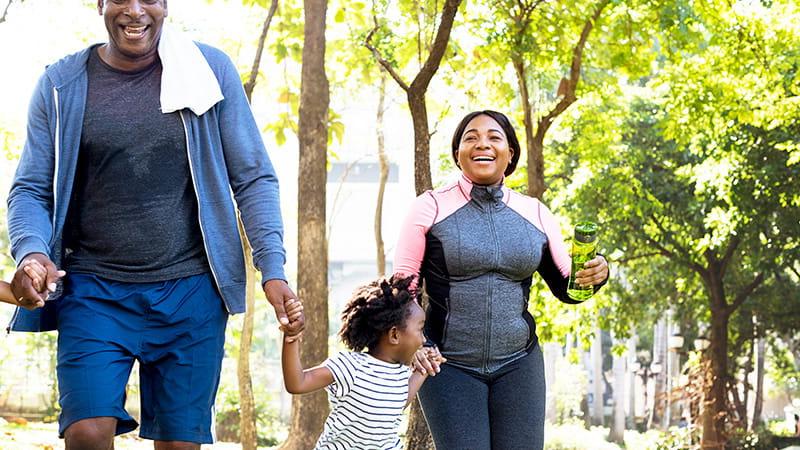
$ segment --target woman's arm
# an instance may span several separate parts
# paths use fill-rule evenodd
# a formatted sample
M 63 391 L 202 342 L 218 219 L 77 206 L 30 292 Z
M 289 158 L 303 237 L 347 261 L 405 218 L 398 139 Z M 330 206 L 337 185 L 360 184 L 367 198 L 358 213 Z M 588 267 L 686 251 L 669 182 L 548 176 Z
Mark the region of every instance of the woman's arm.
M 426 234 L 436 217 L 437 207 L 435 199 L 431 193 L 427 192 L 419 196 L 414 202 L 401 227 L 398 241 L 395 247 L 394 272 L 409 276 L 419 276 L 426 245 Z M 415 288 L 418 281 L 414 281 Z

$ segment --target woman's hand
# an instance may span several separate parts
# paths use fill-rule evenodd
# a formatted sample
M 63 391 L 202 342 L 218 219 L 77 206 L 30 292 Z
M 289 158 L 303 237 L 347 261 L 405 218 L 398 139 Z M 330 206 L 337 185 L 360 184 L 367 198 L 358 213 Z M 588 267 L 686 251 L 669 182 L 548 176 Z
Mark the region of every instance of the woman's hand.
M 608 278 L 609 273 L 607 260 L 602 255 L 598 255 L 593 259 L 586 262 L 583 269 L 577 272 L 575 280 L 580 286 L 595 286 L 600 284 Z
M 440 365 L 446 362 L 446 358 L 443 357 L 436 346 L 421 347 L 415 354 L 412 360 L 413 369 L 418 372 L 432 376 L 434 376 L 440 372 Z

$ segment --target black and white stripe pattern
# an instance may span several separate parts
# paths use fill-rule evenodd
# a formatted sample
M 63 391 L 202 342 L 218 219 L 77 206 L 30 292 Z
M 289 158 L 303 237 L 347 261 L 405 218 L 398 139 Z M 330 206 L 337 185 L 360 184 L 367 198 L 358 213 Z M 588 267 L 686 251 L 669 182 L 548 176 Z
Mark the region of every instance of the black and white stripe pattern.
M 334 357 L 327 359 L 324 364 L 332 373 L 334 381 L 327 389 L 331 407 L 331 412 L 325 423 L 323 432 L 315 448 L 344 450 L 355 449 L 402 449 L 398 431 L 408 394 L 408 382 L 411 372 L 408 366 L 381 361 L 366 353 L 354 352 L 343 352 Z

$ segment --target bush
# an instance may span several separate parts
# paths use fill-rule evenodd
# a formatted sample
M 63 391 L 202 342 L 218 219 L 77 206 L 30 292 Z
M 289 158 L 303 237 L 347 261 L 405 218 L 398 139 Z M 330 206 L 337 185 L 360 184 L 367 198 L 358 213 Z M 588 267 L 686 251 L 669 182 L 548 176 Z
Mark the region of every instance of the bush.
M 775 447 L 775 440 L 773 435 L 765 428 L 761 427 L 754 431 L 749 431 L 741 429 L 736 429 L 730 434 L 726 449 L 733 450 L 773 450 Z
M 545 438 L 545 450 L 620 450 L 620 447 L 615 444 L 606 441 L 608 429 L 600 427 L 592 427 L 588 430 L 583 427 L 583 422 L 574 420 L 558 426 L 552 426 L 546 423 Z
M 278 413 L 274 408 L 272 395 L 254 386 L 257 441 L 257 446 L 274 446 L 283 441 L 285 436 L 286 424 L 280 421 Z M 240 413 L 238 387 L 221 385 L 217 396 L 216 429 L 217 440 L 225 442 L 240 442 Z

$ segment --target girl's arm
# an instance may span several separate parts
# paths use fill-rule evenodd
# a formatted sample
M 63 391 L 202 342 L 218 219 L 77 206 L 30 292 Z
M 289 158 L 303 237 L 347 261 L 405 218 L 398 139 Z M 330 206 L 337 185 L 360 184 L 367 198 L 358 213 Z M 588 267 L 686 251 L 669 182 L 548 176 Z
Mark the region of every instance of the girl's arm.
M 410 404 L 416 394 L 423 383 L 429 375 L 434 375 L 440 371 L 439 366 L 445 363 L 448 360 L 442 356 L 437 346 L 423 347 L 416 352 L 412 361 L 412 368 L 413 372 L 409 378 L 409 385 L 408 396 L 406 406 Z
M 17 305 L 9 283 L 0 280 L 0 301 L 3 302 L 14 305 Z
M 290 394 L 302 394 L 315 391 L 325 387 L 335 382 L 330 370 L 325 365 L 303 370 L 300 358 L 300 341 L 299 336 L 284 336 L 282 352 L 282 367 L 285 387 Z M 285 304 L 286 313 L 291 323 L 297 320 L 302 316 L 302 303 L 294 299 L 289 299 Z
M 289 342 L 284 338 L 282 357 L 282 367 L 285 387 L 290 394 L 302 394 L 312 392 L 323 388 L 334 382 L 334 379 L 330 369 L 324 366 L 319 366 L 309 369 L 303 369 L 300 361 L 299 344 L 300 340 L 296 340 Z
M 407 400 L 406 407 L 412 402 L 422 384 L 428 376 L 427 372 L 422 372 L 414 370 L 411 375 L 409 379 L 409 383 L 408 396 Z

